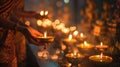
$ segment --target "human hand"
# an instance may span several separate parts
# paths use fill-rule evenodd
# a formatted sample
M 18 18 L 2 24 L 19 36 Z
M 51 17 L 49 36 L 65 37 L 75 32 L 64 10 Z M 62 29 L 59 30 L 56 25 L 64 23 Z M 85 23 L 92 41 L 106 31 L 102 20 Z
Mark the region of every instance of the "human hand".
M 42 34 L 33 28 L 31 27 L 18 27 L 18 32 L 19 30 L 22 34 L 23 32 L 23 34 L 25 37 L 29 42 L 34 44 L 38 46 L 39 45 L 43 45 L 42 42 L 41 44 L 39 40 L 37 40 L 37 36 L 42 36 Z

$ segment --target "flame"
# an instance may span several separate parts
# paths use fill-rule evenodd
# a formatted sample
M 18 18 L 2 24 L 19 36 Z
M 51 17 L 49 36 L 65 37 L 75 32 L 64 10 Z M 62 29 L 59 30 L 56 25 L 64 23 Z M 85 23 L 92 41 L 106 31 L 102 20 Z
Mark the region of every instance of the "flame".
M 76 50 L 78 49 L 74 49 L 74 53 L 73 51 L 74 56 L 76 56 L 78 51 Z
M 87 41 L 84 41 L 84 46 L 88 46 Z
M 100 59 L 102 59 L 103 55 L 103 53 L 100 54 Z
M 40 13 L 41 17 L 42 16 L 44 15 L 44 11 L 42 10 Z
M 100 45 L 103 46 L 103 43 L 101 41 Z
M 44 32 L 44 38 L 48 37 L 47 36 L 47 32 Z
M 72 39 L 72 35 L 70 34 L 68 38 L 70 41 Z
M 76 36 L 78 35 L 78 31 L 77 30 L 73 32 L 73 35 Z
M 44 11 L 46 12 L 43 14 L 48 15 L 48 11 Z
M 80 33 L 80 37 L 84 37 L 84 34 L 82 33 Z

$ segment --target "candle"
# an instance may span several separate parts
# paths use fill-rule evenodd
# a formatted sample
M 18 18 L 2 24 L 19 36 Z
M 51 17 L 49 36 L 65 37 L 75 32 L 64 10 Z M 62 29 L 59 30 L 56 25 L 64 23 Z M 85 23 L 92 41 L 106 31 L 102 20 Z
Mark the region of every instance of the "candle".
M 80 33 L 79 38 L 82 42 L 84 39 L 86 39 L 86 36 L 82 33 Z
M 80 33 L 80 37 L 83 38 L 84 37 L 83 33 Z
M 69 53 L 65 55 L 66 57 L 71 58 L 81 58 L 85 57 L 81 54 L 77 52 L 72 52 L 74 53 Z
M 109 63 L 112 62 L 112 57 L 103 55 L 103 53 L 99 54 L 101 55 L 94 55 L 89 57 L 90 60 L 97 62 Z
M 52 36 L 47 36 L 47 32 L 44 32 L 44 36 L 41 37 L 41 36 L 36 37 L 41 41 L 39 42 L 46 43 L 53 42 L 54 41 L 54 37 Z
M 48 37 L 47 36 L 47 32 L 44 32 L 44 38 Z
M 103 45 L 102 41 L 99 46 L 98 44 L 96 47 L 96 48 L 100 49 L 104 49 L 109 47 L 107 45 Z
M 63 39 L 63 43 L 65 44 L 69 44 L 68 45 L 76 43 L 76 39 L 74 39 L 72 38 L 72 34 L 70 34 L 68 38 Z
M 69 41 L 72 40 L 72 35 L 70 34 L 68 38 Z
M 84 41 L 84 43 L 79 44 L 81 45 L 76 45 L 80 48 L 85 48 L 83 49 L 93 48 L 94 46 L 88 43 L 86 42 L 88 41 Z

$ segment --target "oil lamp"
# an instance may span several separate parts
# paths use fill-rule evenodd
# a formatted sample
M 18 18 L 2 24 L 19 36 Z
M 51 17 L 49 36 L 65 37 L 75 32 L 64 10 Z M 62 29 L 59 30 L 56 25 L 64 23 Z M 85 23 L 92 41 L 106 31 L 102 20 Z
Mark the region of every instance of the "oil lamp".
M 82 41 L 86 39 L 86 36 L 82 33 L 80 33 L 79 39 Z
M 44 32 L 44 36 L 42 37 L 37 36 L 39 37 L 37 37 L 40 42 L 45 43 L 50 43 L 54 41 L 54 37 L 52 36 L 47 36 L 47 32 Z
M 54 37 L 52 36 L 47 36 L 47 32 L 44 32 L 44 36 L 42 37 L 38 37 L 38 39 L 41 43 L 45 44 L 44 47 L 44 49 L 43 50 L 39 49 L 38 53 L 38 57 L 41 59 L 47 59 L 45 60 L 49 59 L 49 53 L 47 49 L 47 45 L 48 45 L 54 41 Z M 39 47 L 40 47 L 40 46 L 39 45 Z
M 83 60 L 84 56 L 85 55 L 80 54 L 78 51 L 74 50 L 72 51 L 74 52 L 69 53 L 68 52 L 65 56 L 70 63 L 74 66 L 76 66 Z
M 63 43 L 69 45 L 76 43 L 76 39 L 74 39 L 72 38 L 72 34 L 70 34 L 68 38 L 63 39 Z
M 102 51 L 107 48 L 109 47 L 107 45 L 103 45 L 102 41 L 99 46 L 98 44 L 96 47 L 96 48 L 100 50 L 101 51 Z
M 112 62 L 112 57 L 104 55 L 103 54 L 102 52 L 100 55 L 94 55 L 89 57 L 89 59 L 95 62 L 104 63 L 108 63 Z
M 94 47 L 95 46 L 88 43 L 86 42 L 88 41 L 84 41 L 84 43 L 78 44 L 77 47 L 84 49 L 90 49 Z

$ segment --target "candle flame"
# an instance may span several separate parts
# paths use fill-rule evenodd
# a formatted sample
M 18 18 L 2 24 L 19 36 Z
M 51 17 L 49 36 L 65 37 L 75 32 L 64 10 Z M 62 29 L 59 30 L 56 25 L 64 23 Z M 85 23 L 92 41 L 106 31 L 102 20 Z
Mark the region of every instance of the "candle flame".
M 78 35 L 78 31 L 77 30 L 73 32 L 73 35 L 76 36 Z
M 85 35 L 82 33 L 80 33 L 80 37 L 83 37 Z
M 103 55 L 103 53 L 100 54 L 100 59 L 102 59 Z
M 84 46 L 88 46 L 87 41 L 84 41 Z
M 47 36 L 47 32 L 44 32 L 44 38 L 48 37 Z
M 40 13 L 41 17 L 42 16 L 44 15 L 44 11 L 42 10 Z
M 75 57 L 77 55 L 77 51 L 75 49 L 73 54 L 74 54 Z
M 103 43 L 101 41 L 100 45 L 103 46 Z
M 48 15 L 48 11 L 45 11 L 45 15 Z
M 68 38 L 70 41 L 72 39 L 72 35 L 70 34 Z

